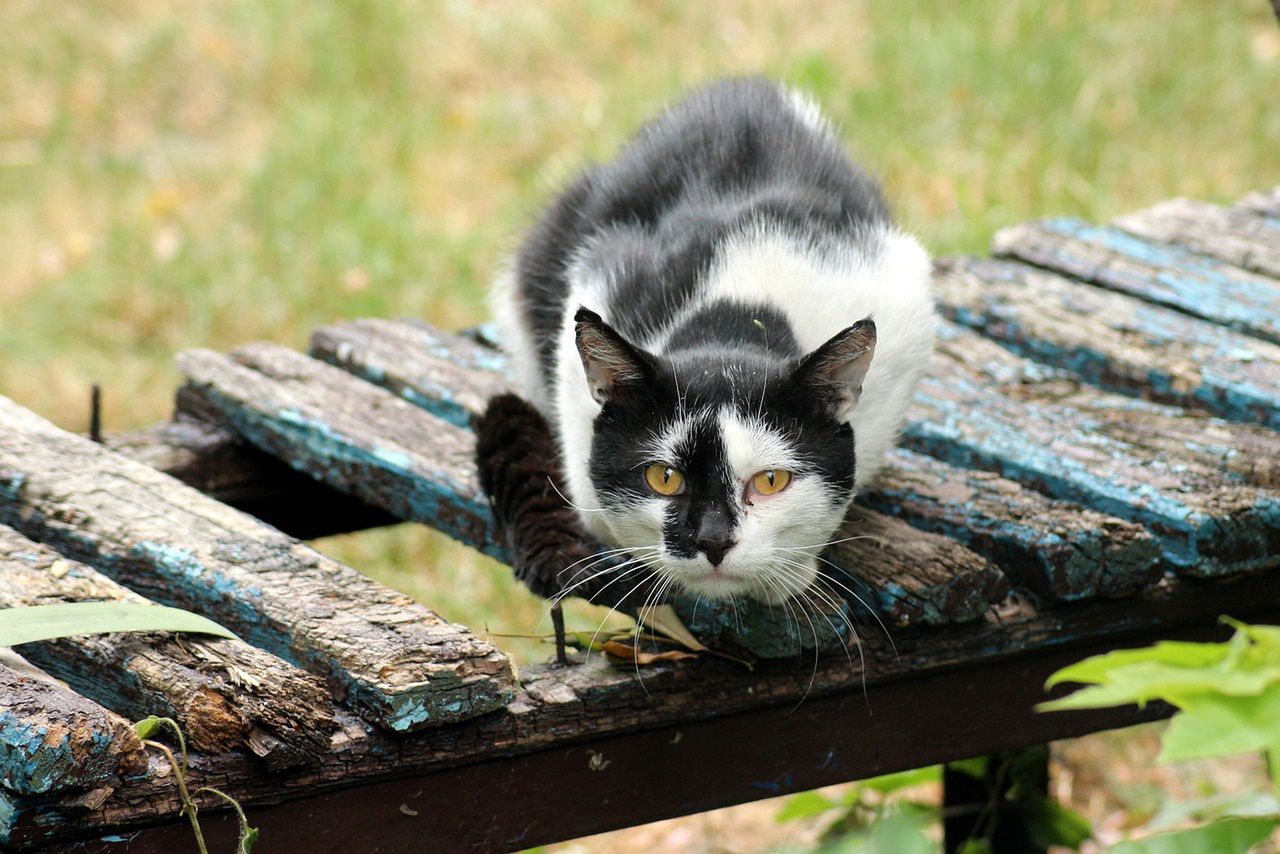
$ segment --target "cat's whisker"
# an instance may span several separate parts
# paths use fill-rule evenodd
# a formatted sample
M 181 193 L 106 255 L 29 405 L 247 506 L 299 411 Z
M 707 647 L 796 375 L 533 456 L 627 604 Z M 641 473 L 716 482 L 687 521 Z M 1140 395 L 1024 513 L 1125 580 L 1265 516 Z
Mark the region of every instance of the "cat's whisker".
M 851 637 L 858 649 L 860 657 L 860 671 L 863 675 L 864 695 L 866 691 L 865 678 L 865 652 L 855 626 L 846 611 L 841 605 L 845 600 L 824 584 L 823 576 L 819 575 L 814 579 L 815 583 L 808 587 L 838 613 L 837 614 L 849 629 Z M 796 580 L 801 580 L 800 572 L 807 572 L 808 567 L 797 562 L 790 564 L 796 569 L 795 576 Z M 854 669 L 847 642 L 844 647 L 851 670 Z M 838 635 L 835 624 L 831 623 L 832 630 Z
M 552 598 L 552 605 L 557 604 L 567 596 L 599 576 L 612 572 L 617 572 L 622 570 L 626 567 L 634 565 L 643 555 L 637 555 L 619 564 L 607 566 L 564 588 Z M 588 567 L 582 571 L 588 570 L 592 567 Z

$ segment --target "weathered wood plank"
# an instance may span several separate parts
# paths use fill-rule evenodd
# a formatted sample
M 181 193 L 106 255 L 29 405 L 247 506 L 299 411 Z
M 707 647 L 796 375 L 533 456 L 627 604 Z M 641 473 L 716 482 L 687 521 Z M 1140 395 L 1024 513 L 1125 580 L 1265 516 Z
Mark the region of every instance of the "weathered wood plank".
M 1161 549 L 1152 536 L 1140 525 L 1067 502 L 1055 500 L 990 472 L 957 469 L 933 458 L 899 449 L 863 501 L 880 512 L 896 516 L 921 529 L 947 535 L 995 561 L 1017 586 L 1054 601 L 1073 601 L 1094 596 L 1121 596 L 1135 592 L 1159 578 Z
M 179 365 L 188 378 L 178 401 L 188 411 L 212 415 L 256 446 L 322 482 L 387 510 L 402 519 L 428 523 L 492 556 L 505 560 L 505 549 L 492 536 L 491 517 L 475 473 L 474 440 L 470 433 L 370 384 L 358 381 L 340 370 L 283 347 L 264 343 L 245 346 L 226 356 L 208 351 L 190 351 L 181 355 Z
M 578 746 L 577 761 L 610 760 L 609 736 L 694 722 L 772 706 L 786 708 L 832 694 L 846 698 L 833 725 L 854 728 L 885 716 L 875 688 L 962 667 L 973 691 L 1000 691 L 1007 672 L 992 680 L 987 667 L 1031 653 L 1089 645 L 1137 645 L 1179 633 L 1179 627 L 1214 625 L 1219 614 L 1230 613 L 1245 620 L 1275 619 L 1277 577 L 1263 574 L 1224 585 L 1183 578 L 1163 580 L 1156 588 L 1122 602 L 1099 600 L 1038 612 L 1018 607 L 973 623 L 892 632 L 892 643 L 876 626 L 862 635 L 862 655 L 824 657 L 798 671 L 795 662 L 762 663 L 753 671 L 713 658 L 639 671 L 610 667 L 594 656 L 584 665 L 567 668 L 531 667 L 523 670 L 520 694 L 505 710 L 456 725 L 426 730 L 408 737 L 391 737 L 348 716 L 325 763 L 280 774 L 268 774 L 235 754 L 201 759 L 194 770 L 195 786 L 210 781 L 249 803 L 272 802 L 355 785 L 366 781 L 450 769 L 571 744 Z M 89 809 L 62 800 L 22 802 L 14 825 L 14 840 L 31 841 L 121 830 L 177 813 L 177 801 L 168 777 L 122 787 L 108 804 Z M 929 727 L 938 694 L 921 693 L 919 728 Z
M 0 788 L 22 795 L 42 794 L 69 789 L 93 789 L 116 786 L 126 776 L 139 773 L 146 765 L 143 749 L 129 722 L 26 664 L 18 655 L 5 650 L 0 655 Z M 0 808 L 0 843 L 3 839 L 5 822 Z
M 311 337 L 311 355 L 376 384 L 458 426 L 466 427 L 474 415 L 482 411 L 486 401 L 511 389 L 501 374 L 505 368 L 505 359 L 499 354 L 461 336 L 448 334 L 428 326 L 375 319 L 362 319 L 343 324 L 318 328 Z M 390 372 L 383 366 L 396 366 Z
M 947 538 L 924 536 L 914 531 L 909 538 L 893 521 L 873 514 L 864 516 L 866 525 L 883 531 L 877 542 L 855 541 L 826 557 L 863 579 L 866 604 L 896 624 L 933 623 L 976 618 L 1007 591 L 1007 581 L 991 563 Z M 463 339 L 418 326 L 383 336 L 388 324 L 360 323 L 325 328 L 312 341 L 312 353 L 356 371 L 358 375 L 389 389 L 415 405 L 445 416 L 453 411 L 459 424 L 477 418 L 490 396 L 512 390 L 497 372 L 505 368 L 501 354 L 491 351 L 478 359 L 456 344 Z M 702 603 L 696 622 L 702 632 L 723 636 L 725 625 L 753 627 L 741 641 L 749 642 L 757 654 L 772 655 L 778 644 L 759 640 L 767 626 L 779 625 L 776 609 L 760 609 L 759 619 L 742 622 L 742 609 L 713 608 Z M 859 535 L 859 522 L 849 521 L 834 538 Z M 693 604 L 677 600 L 674 604 L 685 618 L 694 620 Z M 441 396 L 439 378 L 447 378 L 448 394 Z M 936 558 L 931 568 L 924 565 L 928 556 Z
M 336 728 L 329 696 L 323 682 L 268 653 L 235 640 L 180 637 L 164 633 L 122 633 L 76 637 L 22 645 L 19 652 L 84 695 L 135 721 L 152 714 L 176 719 L 194 748 L 208 754 L 244 748 L 263 758 L 274 769 L 309 761 L 328 749 L 330 736 Z M 102 601 L 147 601 L 82 563 L 72 561 L 0 524 L 0 607 L 7 608 L 69 602 Z
M 1280 564 L 1280 495 L 1256 484 L 1275 484 L 1274 465 L 1248 458 L 1220 439 L 1247 435 L 1263 447 L 1271 446 L 1277 434 L 1247 425 L 1235 425 L 1089 389 L 1020 358 L 991 341 L 943 321 L 935 364 L 921 385 L 903 441 L 910 448 L 961 466 L 991 470 L 1048 494 L 1143 524 L 1161 539 L 1166 558 L 1184 572 L 1208 576 L 1263 569 Z
M 204 613 L 236 631 L 248 641 L 328 678 L 351 706 L 391 729 L 402 731 L 458 720 L 499 707 L 511 697 L 513 676 L 509 659 L 461 626 L 449 624 L 424 607 L 284 535 L 152 469 L 59 429 L 6 399 L 0 397 L 0 521 L 89 564 L 150 599 Z
M 1017 576 L 1014 580 L 1046 597 L 1076 599 L 1097 593 L 1116 596 L 1143 586 L 1157 573 L 1158 547 L 1139 525 L 1061 502 L 1054 502 L 1003 478 L 953 469 L 929 458 L 909 455 L 899 458 L 899 477 L 890 474 L 868 503 L 880 512 L 901 517 L 918 528 L 956 538 Z M 360 323 L 329 327 L 317 333 L 312 342 L 312 353 L 382 385 L 432 411 L 446 410 L 457 398 L 467 401 L 467 417 L 474 417 L 486 395 L 511 390 L 492 373 L 504 370 L 501 354 L 491 353 L 484 359 L 454 357 L 454 338 L 416 326 L 420 339 L 401 333 L 382 338 L 382 327 Z M 900 603 L 882 599 L 881 608 L 904 619 L 939 609 L 918 607 L 920 599 L 905 595 Z M 440 401 L 432 386 L 417 381 L 423 377 L 447 377 L 452 395 Z M 953 499 L 958 488 L 967 496 L 962 503 Z M 840 536 L 858 533 L 852 524 Z M 969 589 L 975 593 L 984 585 L 976 582 Z M 894 590 L 885 584 L 874 591 Z M 947 600 L 939 588 L 937 601 Z
M 1242 197 L 1233 207 L 1254 212 L 1263 216 L 1275 218 L 1280 218 L 1280 187 L 1274 187 L 1269 189 L 1252 192 Z
M 1136 236 L 1162 243 L 1180 245 L 1248 270 L 1280 280 L 1280 220 L 1257 216 L 1256 212 L 1236 207 L 1225 207 L 1186 198 L 1175 198 L 1160 203 L 1152 207 L 1118 217 L 1111 224 Z
M 1177 246 L 1166 245 L 1140 238 L 1110 226 L 1098 226 L 1071 219 L 1054 219 L 1012 227 L 997 233 L 992 243 L 996 255 L 1013 257 L 1067 274 L 1254 335 L 1280 344 L 1280 282 Z
M 1229 419 L 1280 427 L 1280 347 L 1173 309 L 1146 303 L 1124 294 L 1101 290 L 1019 262 L 958 258 L 941 266 L 934 282 L 941 311 L 950 319 L 997 339 L 1023 355 L 1070 370 L 1094 384 L 1159 401 L 1200 408 Z

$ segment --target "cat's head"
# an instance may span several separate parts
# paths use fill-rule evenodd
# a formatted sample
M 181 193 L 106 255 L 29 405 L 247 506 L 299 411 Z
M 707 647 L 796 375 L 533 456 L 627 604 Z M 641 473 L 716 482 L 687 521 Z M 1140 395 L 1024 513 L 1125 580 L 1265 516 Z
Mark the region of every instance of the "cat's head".
M 817 557 L 842 522 L 853 495 L 855 479 L 854 435 L 848 422 L 875 349 L 876 325 L 868 318 L 842 331 L 813 352 L 788 358 L 753 346 L 695 347 L 658 356 L 632 345 L 594 313 L 582 308 L 575 315 L 576 340 L 590 394 L 601 407 L 593 426 L 589 471 L 602 523 L 616 545 L 629 549 L 637 564 L 654 569 L 691 594 L 720 599 L 742 594 L 767 601 L 781 601 L 808 587 L 817 575 Z

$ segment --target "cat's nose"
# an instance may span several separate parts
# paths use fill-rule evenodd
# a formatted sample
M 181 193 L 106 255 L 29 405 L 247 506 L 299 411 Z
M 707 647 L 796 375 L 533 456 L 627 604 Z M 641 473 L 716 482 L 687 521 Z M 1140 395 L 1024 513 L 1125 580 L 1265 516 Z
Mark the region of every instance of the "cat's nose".
M 733 538 L 732 521 L 729 515 L 719 508 L 714 508 L 707 511 L 699 522 L 694 540 L 696 547 L 705 554 L 709 562 L 714 566 L 718 566 L 723 562 L 725 554 L 736 542 Z
M 723 562 L 725 555 L 736 543 L 727 537 L 705 538 L 700 536 L 696 542 L 699 550 L 704 553 L 708 560 L 713 566 L 717 567 Z

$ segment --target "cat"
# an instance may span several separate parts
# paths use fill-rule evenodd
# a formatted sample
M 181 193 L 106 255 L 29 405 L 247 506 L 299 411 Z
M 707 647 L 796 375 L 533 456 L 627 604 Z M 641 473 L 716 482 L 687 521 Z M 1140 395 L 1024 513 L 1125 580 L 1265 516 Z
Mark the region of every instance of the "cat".
M 720 600 L 741 595 L 776 604 L 805 590 L 819 574 L 818 555 L 835 535 L 856 493 L 874 479 L 904 422 L 906 409 L 932 351 L 935 325 L 928 255 L 919 242 L 893 225 L 878 185 L 844 153 L 833 127 L 810 98 L 762 78 L 720 80 L 699 89 L 643 127 L 611 162 L 585 170 L 542 214 L 492 292 L 492 306 L 521 392 L 551 423 L 559 447 L 568 499 L 591 534 L 686 593 Z

